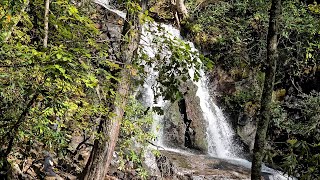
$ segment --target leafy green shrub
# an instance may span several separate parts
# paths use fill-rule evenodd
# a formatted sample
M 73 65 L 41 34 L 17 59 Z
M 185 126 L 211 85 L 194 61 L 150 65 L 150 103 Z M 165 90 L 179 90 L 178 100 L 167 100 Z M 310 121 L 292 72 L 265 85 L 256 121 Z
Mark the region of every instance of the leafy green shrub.
M 300 179 L 320 179 L 320 173 L 319 169 L 320 159 L 320 153 L 319 155 L 320 147 L 320 120 L 319 122 L 320 114 L 320 93 L 313 92 L 309 94 L 304 94 L 297 97 L 292 97 L 281 107 L 279 103 L 274 110 L 273 130 L 271 133 L 278 137 L 276 138 L 277 144 L 273 144 L 274 152 L 277 153 L 276 159 L 282 158 L 281 166 L 284 170 L 286 172 Z
M 150 142 L 152 142 L 155 138 L 155 136 L 151 130 L 152 122 L 153 124 L 153 119 L 152 112 L 148 110 L 144 107 L 138 101 L 131 97 L 127 106 L 125 110 L 126 114 L 124 120 L 123 118 L 120 134 L 120 138 L 118 142 L 119 146 L 119 150 L 118 151 L 120 159 L 120 163 L 119 168 L 121 170 L 125 170 L 125 164 L 129 162 L 133 162 L 134 168 L 138 173 L 138 175 L 143 179 L 147 179 L 148 175 L 147 171 L 142 167 L 142 162 L 144 158 L 143 154 Z

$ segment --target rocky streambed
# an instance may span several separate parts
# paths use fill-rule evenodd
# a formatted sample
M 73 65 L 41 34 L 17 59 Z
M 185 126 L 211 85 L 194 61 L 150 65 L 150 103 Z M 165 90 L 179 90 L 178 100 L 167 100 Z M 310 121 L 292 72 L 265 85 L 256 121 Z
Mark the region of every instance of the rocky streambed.
M 160 156 L 156 158 L 159 170 L 162 178 L 166 179 L 197 180 L 204 179 L 208 180 L 215 179 L 226 179 L 230 180 L 243 179 L 249 179 L 250 172 L 249 169 L 229 163 L 220 159 L 214 158 L 206 155 L 202 155 L 187 153 L 182 153 L 170 151 L 162 150 Z
M 160 156 L 156 157 L 148 157 L 149 159 L 145 163 L 145 168 L 148 169 L 150 174 L 153 175 L 148 179 L 161 180 L 228 180 L 250 180 L 250 169 L 251 163 L 243 159 L 222 159 L 213 157 L 195 152 L 191 152 L 180 150 L 168 149 L 170 150 L 160 150 Z M 261 179 L 266 180 L 283 180 L 289 178 L 281 174 L 282 172 L 274 170 L 264 166 L 262 175 Z

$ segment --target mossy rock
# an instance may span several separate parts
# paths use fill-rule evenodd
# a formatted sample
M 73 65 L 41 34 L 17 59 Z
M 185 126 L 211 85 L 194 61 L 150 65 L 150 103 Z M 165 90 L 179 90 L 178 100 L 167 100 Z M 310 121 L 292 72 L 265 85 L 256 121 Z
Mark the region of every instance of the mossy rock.
M 157 19 L 166 20 L 170 20 L 174 19 L 174 14 L 172 10 L 173 9 L 171 4 L 170 0 L 160 0 L 156 1 L 154 0 L 150 2 L 151 6 L 149 10 L 151 15 L 155 17 L 153 18 L 157 17 Z

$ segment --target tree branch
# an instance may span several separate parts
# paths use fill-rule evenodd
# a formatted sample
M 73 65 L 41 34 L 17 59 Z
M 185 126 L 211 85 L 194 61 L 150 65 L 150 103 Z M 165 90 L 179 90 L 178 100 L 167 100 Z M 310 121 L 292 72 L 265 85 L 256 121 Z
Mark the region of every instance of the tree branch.
M 8 156 L 11 151 L 13 147 L 14 140 L 16 136 L 18 130 L 21 124 L 25 118 L 29 111 L 32 105 L 33 105 L 39 94 L 37 91 L 33 96 L 32 98 L 27 105 L 27 106 L 21 114 L 17 121 L 8 132 L 5 137 L 9 137 L 10 138 L 8 147 L 4 155 L 5 157 Z

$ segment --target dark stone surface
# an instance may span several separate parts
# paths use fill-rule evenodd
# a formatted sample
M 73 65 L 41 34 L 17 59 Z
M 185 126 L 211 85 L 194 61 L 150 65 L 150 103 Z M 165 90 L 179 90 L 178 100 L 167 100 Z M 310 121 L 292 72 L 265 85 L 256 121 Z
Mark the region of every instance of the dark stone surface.
M 171 147 L 180 148 L 184 147 L 185 143 L 185 135 L 186 127 L 183 120 L 183 116 L 181 116 L 179 109 L 178 102 L 173 102 L 175 103 L 170 104 L 167 108 L 164 115 L 163 130 L 163 138 L 164 144 Z
M 186 82 L 181 89 L 185 92 L 183 98 L 173 103 L 166 107 L 164 119 L 164 143 L 169 146 L 179 148 L 187 147 L 192 149 L 199 150 L 205 154 L 207 150 L 206 131 L 206 125 L 205 121 L 203 117 L 199 99 L 196 95 L 197 87 L 191 82 Z
M 249 170 L 243 167 L 234 165 L 219 159 L 218 159 L 204 155 L 197 155 L 186 152 L 161 151 L 161 156 L 157 158 L 158 166 L 160 170 L 162 177 L 166 179 L 189 180 L 202 180 L 225 179 L 231 180 L 240 179 L 249 179 L 250 174 Z
M 200 99 L 196 96 L 197 88 L 192 82 L 186 82 L 187 90 L 184 96 L 185 100 L 186 108 L 186 113 L 188 118 L 189 128 L 189 133 L 191 141 L 192 148 L 197 149 L 205 153 L 207 152 L 206 130 L 206 123 L 203 116 L 203 113 L 200 106 Z

